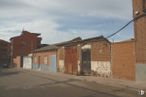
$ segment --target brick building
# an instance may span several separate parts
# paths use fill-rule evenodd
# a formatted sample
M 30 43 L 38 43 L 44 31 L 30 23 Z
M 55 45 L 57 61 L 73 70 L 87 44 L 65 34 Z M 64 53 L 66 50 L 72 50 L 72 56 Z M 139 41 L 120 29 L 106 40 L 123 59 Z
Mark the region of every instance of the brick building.
M 72 42 L 73 41 L 74 41 L 74 39 L 72 40 L 59 43 L 54 44 L 44 47 L 34 50 L 33 55 L 33 62 L 32 69 L 41 71 L 46 72 L 50 72 L 48 71 L 52 72 L 56 72 L 61 70 L 61 66 L 58 64 L 60 63 L 59 59 L 63 57 L 64 53 L 65 52 L 61 52 L 64 50 L 61 50 L 63 46 L 64 46 Z
M 90 73 L 97 75 L 95 76 L 106 77 L 110 77 L 111 75 L 111 59 L 110 55 L 111 51 L 110 52 L 111 48 L 111 44 L 105 37 L 101 36 L 97 37 L 95 37 L 82 40 L 80 47 L 81 48 L 80 53 L 80 57 L 79 55 L 80 61 L 79 59 L 80 63 L 80 68 L 81 74 L 84 73 L 85 73 L 85 74 L 89 72 L 89 73 L 92 72 Z
M 13 37 L 10 39 L 11 43 L 11 63 L 15 65 L 21 64 L 20 68 L 21 66 L 22 68 L 22 62 L 23 64 L 22 60 L 22 57 L 25 56 L 26 56 L 30 53 L 35 49 L 39 48 L 41 45 L 41 38 L 38 36 L 41 35 L 37 33 L 33 33 L 26 31 L 22 31 L 21 35 L 19 36 Z
M 0 39 L 0 67 L 4 65 L 5 64 L 9 64 L 10 62 L 10 43 L 6 41 Z
M 45 72 L 50 72 L 48 71 L 53 72 L 57 72 L 57 61 L 56 63 L 57 59 L 57 46 L 53 45 L 48 45 L 50 46 L 43 47 L 39 49 L 36 49 L 33 53 L 33 60 L 32 64 L 33 62 L 32 67 L 33 70 L 37 70 Z
M 102 36 L 98 36 L 100 37 L 95 37 L 82 40 L 80 37 L 64 42 L 59 43 L 51 45 L 38 49 L 36 49 L 33 53 L 33 69 L 44 71 L 53 71 L 57 72 L 57 71 L 69 74 L 76 74 L 74 75 L 80 74 L 84 74 L 84 75 L 93 73 L 99 76 L 108 77 L 111 75 L 111 68 L 110 47 L 111 49 L 110 45 L 111 45 L 109 41 L 105 38 Z
M 130 80 L 135 80 L 135 61 L 136 63 L 135 58 L 135 40 L 126 40 L 128 41 L 124 41 L 113 43 L 112 44 L 112 55 L 111 53 L 112 57 L 112 74 L 113 78 L 123 79 Z
M 79 40 L 73 41 L 69 43 L 66 45 L 62 45 L 58 50 L 58 57 L 59 71 L 61 71 L 70 74 L 82 74 L 87 75 L 92 73 L 98 75 L 98 76 L 102 76 L 109 77 L 111 73 L 110 54 L 110 43 L 107 39 L 102 36 L 98 36 L 100 37 L 95 37 L 82 40 L 81 39 Z
M 146 16 L 142 17 L 138 19 L 135 22 L 134 20 L 134 24 L 135 40 L 135 44 L 136 60 L 136 80 L 146 80 Z M 133 16 L 134 18 L 139 16 L 144 15 L 146 14 L 146 0 L 133 0 Z
M 116 78 L 132 80 L 134 80 L 138 81 L 138 80 L 142 81 L 146 81 L 146 0 L 133 0 L 133 18 L 137 20 L 134 20 L 134 29 L 135 39 L 133 40 L 125 41 L 114 43 L 112 45 L 112 69 L 113 77 Z

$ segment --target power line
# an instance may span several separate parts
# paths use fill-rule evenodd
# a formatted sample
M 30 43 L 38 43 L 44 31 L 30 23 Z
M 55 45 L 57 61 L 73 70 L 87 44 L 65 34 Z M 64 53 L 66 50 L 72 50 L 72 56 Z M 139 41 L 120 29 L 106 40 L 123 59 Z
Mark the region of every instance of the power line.
M 115 32 L 105 38 L 110 38 L 117 34 L 124 29 L 130 24 L 134 21 L 145 16 L 146 16 L 146 14 L 141 14 L 143 15 L 140 15 L 136 17 L 131 20 L 125 25 L 121 28 Z

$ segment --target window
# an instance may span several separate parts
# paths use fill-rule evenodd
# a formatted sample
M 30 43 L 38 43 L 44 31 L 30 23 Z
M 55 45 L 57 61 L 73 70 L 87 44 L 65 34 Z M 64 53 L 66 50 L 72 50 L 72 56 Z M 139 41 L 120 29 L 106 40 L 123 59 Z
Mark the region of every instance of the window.
M 34 62 L 36 65 L 37 61 L 37 57 L 34 57 Z
M 48 64 L 48 59 L 46 55 L 44 58 L 44 64 Z
M 143 12 L 146 13 L 146 0 L 143 0 L 142 4 L 143 2 L 142 6 L 143 4 Z

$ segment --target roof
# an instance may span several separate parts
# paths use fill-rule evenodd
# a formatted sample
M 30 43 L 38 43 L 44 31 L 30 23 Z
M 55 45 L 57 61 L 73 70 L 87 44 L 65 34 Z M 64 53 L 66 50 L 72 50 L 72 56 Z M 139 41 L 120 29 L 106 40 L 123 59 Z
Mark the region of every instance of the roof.
M 34 52 L 40 52 L 45 51 L 56 50 L 60 47 L 58 46 L 69 46 L 73 44 L 71 43 L 81 43 L 95 41 L 104 40 L 110 43 L 110 41 L 109 41 L 105 38 L 102 36 L 98 36 L 100 37 L 95 37 L 82 40 L 80 37 L 77 37 L 71 40 L 59 43 L 54 44 L 44 47 L 40 48 L 35 50 Z
M 108 39 L 103 36 L 100 36 L 96 37 L 88 38 L 81 41 L 84 42 L 95 41 L 104 40 L 108 42 L 111 43 Z
M 20 37 L 26 34 L 30 34 L 38 36 L 42 34 L 38 33 L 32 33 L 28 31 L 22 31 L 21 35 L 10 38 L 11 41 L 12 39 Z
M 81 41 L 81 38 L 79 37 L 77 37 L 71 40 L 59 43 L 53 44 L 48 46 L 42 47 L 38 49 L 34 50 L 34 52 L 38 52 L 47 51 L 56 50 L 60 47 L 59 46 L 69 45 L 68 44 L 75 42 Z
M 42 34 L 38 33 L 32 33 L 28 31 L 22 31 L 22 34 L 20 35 L 24 34 L 29 33 L 27 34 L 32 34 L 38 36 Z
M 81 37 L 77 37 L 71 40 L 59 43 L 53 44 L 57 46 L 62 46 L 67 45 L 71 43 L 82 41 Z
M 117 44 L 124 43 L 135 42 L 135 39 L 131 38 L 133 39 L 124 40 L 124 41 L 113 42 L 112 44 Z
M 8 43 L 9 45 L 9 42 L 4 40 L 0 39 L 0 42 Z
M 55 45 L 50 45 L 45 47 L 44 47 L 34 50 L 34 52 L 39 52 L 46 51 L 57 50 L 58 47 Z

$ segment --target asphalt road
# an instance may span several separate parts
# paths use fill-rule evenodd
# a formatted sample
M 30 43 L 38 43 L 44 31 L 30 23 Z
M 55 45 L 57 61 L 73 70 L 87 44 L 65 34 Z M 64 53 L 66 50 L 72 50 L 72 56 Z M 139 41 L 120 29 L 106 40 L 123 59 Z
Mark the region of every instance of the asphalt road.
M 133 93 L 134 92 L 121 89 L 119 89 L 112 87 L 102 85 L 92 82 L 88 82 L 75 79 L 70 79 L 53 76 L 48 74 L 44 74 L 44 76 L 41 72 L 41 74 L 34 72 L 16 69 L 0 69 L 0 97 L 131 97 L 139 97 L 138 95 L 134 94 L 136 96 L 133 96 L 129 95 Z M 124 96 L 126 95 L 124 92 L 126 91 L 128 96 Z

